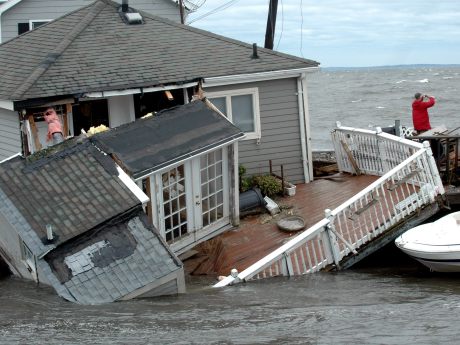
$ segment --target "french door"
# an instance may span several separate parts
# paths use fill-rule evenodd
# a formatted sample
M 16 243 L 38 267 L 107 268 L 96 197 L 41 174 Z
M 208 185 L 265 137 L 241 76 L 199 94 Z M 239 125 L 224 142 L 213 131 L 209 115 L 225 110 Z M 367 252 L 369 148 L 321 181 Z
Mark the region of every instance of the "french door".
M 173 244 L 179 242 L 186 245 L 197 241 L 217 229 L 229 223 L 229 199 L 227 146 L 199 156 L 184 163 L 154 174 L 156 194 L 156 208 L 158 217 L 155 222 L 168 243 Z

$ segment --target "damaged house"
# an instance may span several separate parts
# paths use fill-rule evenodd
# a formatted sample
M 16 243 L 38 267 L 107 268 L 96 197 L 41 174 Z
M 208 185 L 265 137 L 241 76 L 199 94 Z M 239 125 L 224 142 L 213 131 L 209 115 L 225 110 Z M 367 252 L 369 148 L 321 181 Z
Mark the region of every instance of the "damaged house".
M 154 116 L 123 125 L 94 136 L 93 141 L 105 152 L 111 155 L 148 196 L 150 200 L 145 209 L 151 223 L 156 227 L 175 253 L 180 254 L 201 242 L 239 224 L 239 194 L 237 149 L 239 140 L 244 139 L 244 133 L 230 122 L 226 117 L 209 108 L 209 102 L 197 100 L 190 103 L 163 111 Z
M 0 256 L 17 276 L 52 286 L 62 297 L 78 303 L 93 304 L 133 298 L 185 292 L 183 267 L 176 255 L 238 223 L 239 218 L 238 195 L 237 142 L 245 135 L 223 115 L 212 109 L 207 101 L 198 100 L 89 137 L 83 135 L 24 158 L 17 156 L 0 163 Z
M 138 119 L 147 114 L 188 103 L 199 88 L 246 136 L 238 145 L 239 162 L 245 166 L 248 174 L 267 173 L 269 160 L 278 165 L 283 164 L 286 178 L 295 183 L 312 181 L 311 151 L 307 91 L 307 74 L 317 69 L 317 62 L 265 49 L 201 30 L 131 8 L 123 9 L 118 3 L 107 0 L 98 0 L 90 4 L 10 40 L 0 45 L 0 137 L 0 160 L 22 151 L 27 155 L 46 147 L 46 126 L 43 120 L 43 110 L 51 104 L 55 107 L 62 119 L 66 136 L 79 135 L 82 129 L 86 131 L 92 126 L 105 125 L 112 128 Z
M 0 45 L 0 159 L 6 159 L 1 165 L 3 176 L 0 188 L 2 198 L 0 252 L 14 274 L 50 284 L 65 298 L 82 303 L 92 303 L 183 291 L 182 266 L 175 256 L 239 223 L 238 164 L 244 165 L 248 174 L 267 173 L 269 160 L 284 166 L 285 177 L 292 183 L 309 182 L 313 179 L 307 92 L 307 73 L 317 70 L 317 62 L 261 48 L 191 27 L 108 0 L 97 0 L 92 3 L 12 39 Z M 43 112 L 50 106 L 55 108 L 61 120 L 66 141 L 58 146 L 60 153 L 46 141 L 47 128 Z M 71 145 L 77 136 L 101 124 L 112 129 L 94 135 L 87 144 Z M 114 164 L 136 195 L 144 195 L 135 204 L 125 187 L 108 167 Z M 93 156 L 112 159 L 112 163 L 102 164 L 96 158 L 90 167 L 79 151 L 85 149 Z M 90 190 L 58 189 L 62 184 Z M 36 179 L 45 183 L 42 188 L 31 182 Z M 80 219 L 77 212 L 84 212 L 89 218 Z M 58 214 L 49 205 L 62 207 Z M 126 248 L 120 248 L 120 242 L 130 243 Z M 112 209 L 112 201 L 120 208 Z M 105 207 L 114 212 L 107 215 Z M 143 242 L 141 236 L 152 240 Z M 58 224 L 51 222 L 57 216 Z
M 14 274 L 25 279 L 32 279 L 39 283 L 52 286 L 60 296 L 70 301 L 83 304 L 97 304 L 139 297 L 146 297 L 185 292 L 184 274 L 182 264 L 156 230 L 149 223 L 141 205 L 149 199 L 116 164 L 110 157 L 104 154 L 87 139 L 82 142 L 72 139 L 54 148 L 26 158 L 14 157 L 0 164 L 0 254 Z

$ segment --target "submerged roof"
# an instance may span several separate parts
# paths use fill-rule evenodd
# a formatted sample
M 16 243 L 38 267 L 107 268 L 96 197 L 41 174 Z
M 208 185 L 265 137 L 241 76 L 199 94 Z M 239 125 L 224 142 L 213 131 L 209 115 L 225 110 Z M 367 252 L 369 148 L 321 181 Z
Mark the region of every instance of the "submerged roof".
M 53 272 L 55 278 L 54 285 L 59 287 L 62 291 L 62 296 L 70 300 L 83 304 L 97 304 L 110 302 L 129 297 L 134 297 L 146 293 L 172 279 L 161 281 L 161 279 L 181 269 L 182 264 L 148 223 L 146 216 L 141 207 L 136 212 L 116 222 L 111 222 L 94 234 L 82 239 L 78 242 L 63 246 L 52 252 L 45 257 Z
M 209 109 L 203 101 L 195 101 L 188 104 L 165 110 L 149 118 L 142 119 L 95 135 L 93 140 L 107 153 L 115 155 L 129 171 L 134 178 L 160 169 L 221 145 L 231 142 L 243 137 L 244 133 L 223 116 Z
M 311 67 L 318 66 L 317 62 L 261 48 L 258 49 L 258 58 L 252 58 L 252 45 L 217 35 L 146 13 L 142 13 L 144 24 L 126 25 L 118 13 L 119 4 L 106 0 L 98 0 L 90 5 L 62 17 L 0 45 L 0 74 L 2 78 L 0 85 L 0 99 L 9 100 L 21 100 L 62 95 L 77 95 L 85 92 L 110 90 L 182 83 L 198 80 L 202 78 Z
M 162 293 L 161 285 L 170 283 L 183 273 L 181 262 L 170 250 L 156 230 L 148 223 L 140 202 L 118 177 L 118 173 L 114 161 L 95 147 L 86 139 L 81 143 L 71 140 L 40 153 L 28 159 L 17 157 L 0 164 L 0 211 L 36 257 L 35 263 L 44 279 L 54 287 L 58 294 L 67 300 L 83 304 L 100 304 L 133 297 L 147 293 Z M 53 225 L 53 241 L 47 241 L 46 224 Z M 175 291 L 174 286 L 167 291 Z
M 57 246 L 134 207 L 141 203 L 118 177 L 118 173 L 113 160 L 96 149 L 90 142 L 86 141 L 82 144 L 76 144 L 43 158 L 35 157 L 28 159 L 17 157 L 0 164 L 0 188 L 23 216 L 45 245 L 47 244 L 46 229 L 47 224 L 52 225 L 55 240 L 53 244 Z M 61 145 L 71 144 L 67 142 Z

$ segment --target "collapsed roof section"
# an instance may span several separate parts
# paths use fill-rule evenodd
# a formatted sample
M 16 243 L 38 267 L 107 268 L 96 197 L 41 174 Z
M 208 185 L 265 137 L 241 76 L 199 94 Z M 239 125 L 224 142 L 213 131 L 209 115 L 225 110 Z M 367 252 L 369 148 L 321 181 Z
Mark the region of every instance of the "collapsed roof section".
M 87 139 L 75 139 L 56 146 L 49 150 L 27 158 L 16 157 L 0 164 L 0 211 L 34 256 L 38 279 L 49 282 L 61 296 L 71 301 L 84 304 L 96 304 L 142 296 L 151 296 L 169 291 L 175 293 L 184 290 L 182 264 L 154 228 L 148 224 L 140 202 L 132 191 L 119 177 L 119 171 L 113 160 L 98 149 Z

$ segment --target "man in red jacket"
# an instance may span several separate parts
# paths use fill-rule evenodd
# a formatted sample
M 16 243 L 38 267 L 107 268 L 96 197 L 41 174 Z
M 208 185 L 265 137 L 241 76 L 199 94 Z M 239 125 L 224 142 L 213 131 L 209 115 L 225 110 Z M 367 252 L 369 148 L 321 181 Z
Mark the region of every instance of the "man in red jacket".
M 415 98 L 412 104 L 412 116 L 414 129 L 418 132 L 423 132 L 431 129 L 428 112 L 428 108 L 432 107 L 435 103 L 435 98 L 431 96 L 425 95 L 420 94 L 422 93 L 415 93 Z M 429 100 L 425 101 L 425 99 L 426 98 Z

